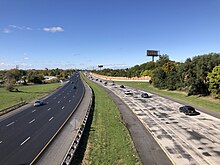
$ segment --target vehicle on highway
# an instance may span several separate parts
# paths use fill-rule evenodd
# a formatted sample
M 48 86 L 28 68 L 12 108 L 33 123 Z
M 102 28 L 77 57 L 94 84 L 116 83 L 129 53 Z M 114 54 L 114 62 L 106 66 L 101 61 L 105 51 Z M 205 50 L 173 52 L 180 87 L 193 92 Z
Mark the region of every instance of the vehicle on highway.
M 184 113 L 186 115 L 198 115 L 199 113 L 200 112 L 196 112 L 195 108 L 191 106 L 183 106 L 179 108 L 179 111 Z
M 125 86 L 124 85 L 120 85 L 120 88 L 125 88 Z
M 45 105 L 44 104 L 43 100 L 36 100 L 34 103 L 35 108 L 37 106 Z
M 107 85 L 107 81 L 106 82 L 105 80 L 104 85 Z
M 145 93 L 141 93 L 141 97 L 144 98 L 149 98 L 149 97 L 148 93 L 144 92 Z
M 128 90 L 129 91 L 125 91 L 125 94 L 128 95 L 133 95 L 133 93 L 132 92 Z

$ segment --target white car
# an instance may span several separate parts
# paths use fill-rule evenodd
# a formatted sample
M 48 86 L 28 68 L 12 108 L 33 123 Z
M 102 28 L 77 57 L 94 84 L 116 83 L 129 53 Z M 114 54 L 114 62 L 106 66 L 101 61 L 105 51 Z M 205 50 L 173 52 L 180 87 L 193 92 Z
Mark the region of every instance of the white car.
M 34 107 L 44 105 L 44 102 L 42 100 L 38 100 L 34 102 L 34 106 L 36 106 Z
M 128 91 L 123 92 L 127 95 L 133 95 L 133 93 L 132 92 L 128 90 Z

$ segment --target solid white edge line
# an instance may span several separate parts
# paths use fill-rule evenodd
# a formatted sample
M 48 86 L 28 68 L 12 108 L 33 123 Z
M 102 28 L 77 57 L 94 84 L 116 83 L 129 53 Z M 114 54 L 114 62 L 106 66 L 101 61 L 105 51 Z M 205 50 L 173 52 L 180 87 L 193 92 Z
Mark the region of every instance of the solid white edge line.
M 29 137 L 20 144 L 21 146 L 25 143 L 31 138 Z

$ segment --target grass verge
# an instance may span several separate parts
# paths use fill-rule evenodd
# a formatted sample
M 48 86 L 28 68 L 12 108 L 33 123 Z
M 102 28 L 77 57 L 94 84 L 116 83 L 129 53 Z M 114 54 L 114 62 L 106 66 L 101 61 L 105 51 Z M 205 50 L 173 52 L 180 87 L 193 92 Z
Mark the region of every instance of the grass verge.
M 146 90 L 150 92 L 152 92 L 175 99 L 175 100 L 187 102 L 187 103 L 200 107 L 204 109 L 215 111 L 220 113 L 220 101 L 216 99 L 213 99 L 209 97 L 190 96 L 186 96 L 188 95 L 184 92 L 176 91 L 160 90 L 154 87 L 148 83 L 146 82 L 123 82 L 117 81 L 118 84 L 121 84 L 144 90 Z
M 96 84 L 87 79 L 84 79 L 94 91 L 95 98 L 95 102 L 93 119 L 90 131 L 89 136 L 87 147 L 84 159 L 82 164 L 128 164 L 126 165 L 142 164 L 140 159 L 135 149 L 134 145 L 127 129 L 124 125 L 122 120 L 118 109 L 116 105 L 108 94 L 100 87 Z
M 8 91 L 4 88 L 0 88 L 0 110 L 1 110 L 8 107 L 16 104 L 23 100 L 25 100 L 28 102 L 33 101 L 33 100 L 43 96 L 54 90 L 61 85 L 58 83 L 54 84 L 45 84 L 39 85 L 23 86 L 15 87 L 18 88 L 20 92 L 10 92 Z

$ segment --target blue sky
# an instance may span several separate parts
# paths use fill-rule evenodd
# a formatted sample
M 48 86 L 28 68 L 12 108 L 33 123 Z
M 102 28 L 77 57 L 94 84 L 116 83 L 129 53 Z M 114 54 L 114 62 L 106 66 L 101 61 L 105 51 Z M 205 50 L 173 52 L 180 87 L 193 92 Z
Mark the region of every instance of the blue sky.
M 213 52 L 220 53 L 220 0 L 0 0 L 0 70 L 13 68 L 17 65 L 22 69 L 30 69 L 61 68 L 65 69 L 70 68 L 90 69 L 98 65 L 102 64 L 106 67 L 115 68 L 122 68 L 129 67 L 152 60 L 146 54 L 146 49 L 153 49 L 160 50 L 160 54 L 168 54 L 171 60 L 180 61 L 184 62 L 186 58 L 208 53 Z

